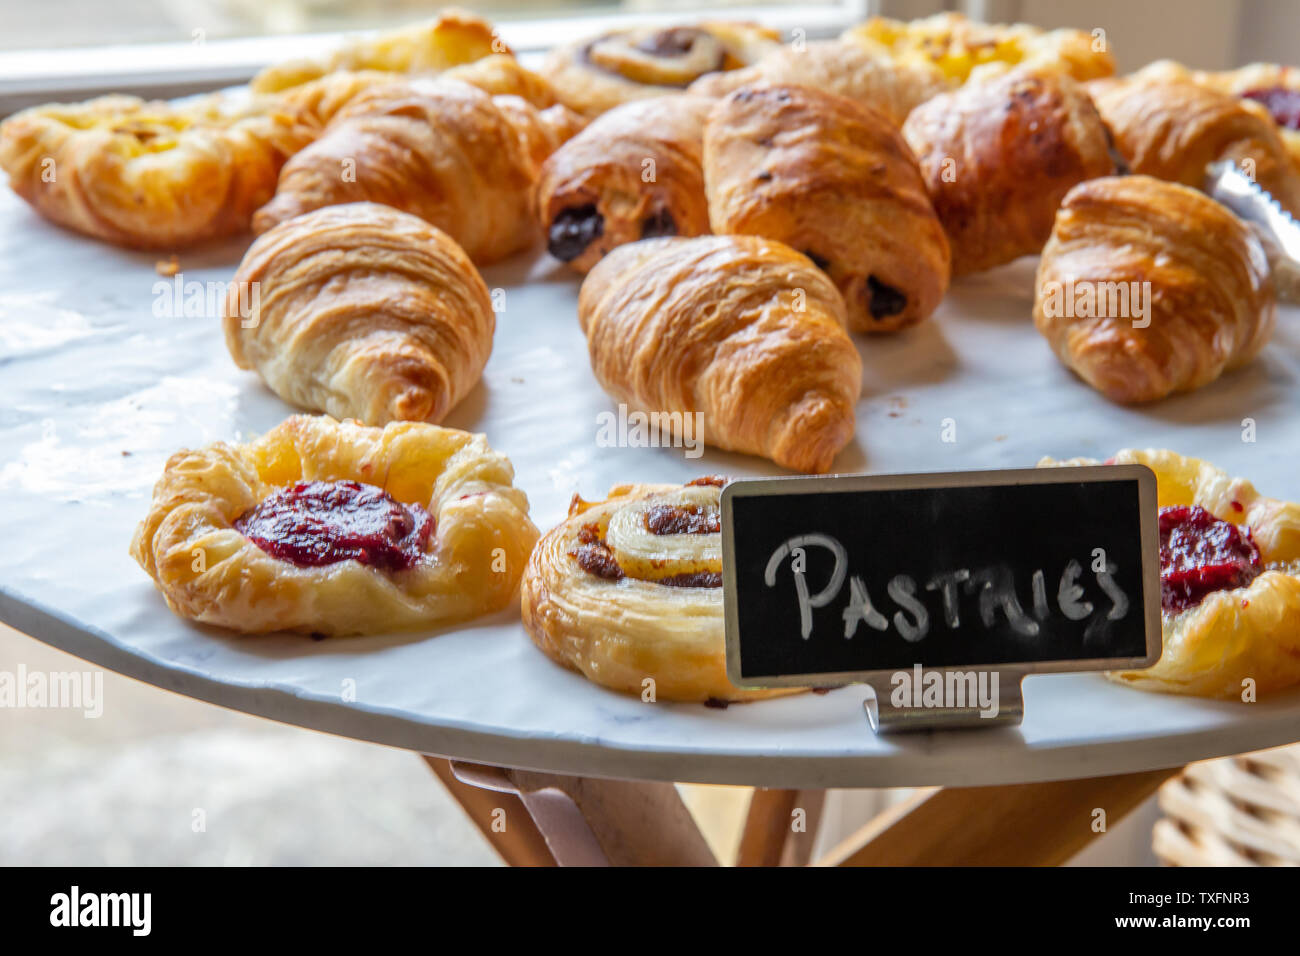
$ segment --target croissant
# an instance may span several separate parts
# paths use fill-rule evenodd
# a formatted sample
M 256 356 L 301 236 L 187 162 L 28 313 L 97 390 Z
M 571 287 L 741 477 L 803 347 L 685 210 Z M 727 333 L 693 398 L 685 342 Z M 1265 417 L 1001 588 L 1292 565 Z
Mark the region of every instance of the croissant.
M 575 495 L 566 520 L 542 537 L 529 559 L 521 584 L 522 622 L 536 645 L 551 658 L 604 686 L 652 700 L 726 702 L 757 699 L 797 691 L 789 689 L 742 690 L 727 680 L 723 618 L 719 516 L 720 478 L 706 478 L 684 485 L 619 485 L 611 489 L 608 500 L 587 502 Z
M 248 230 L 253 212 L 271 197 L 281 165 L 305 140 L 291 119 L 261 99 L 239 107 L 219 95 L 187 103 L 149 102 L 129 96 L 107 96 L 76 104 L 52 104 L 21 111 L 0 124 L 0 165 L 8 174 L 11 188 L 48 220 L 90 236 L 130 248 L 175 249 Z
M 418 218 L 378 204 L 361 203 L 327 207 L 284 222 L 257 239 L 245 255 L 230 287 L 223 320 L 227 344 L 236 366 L 257 371 L 273 391 L 295 406 L 378 425 L 397 420 L 440 421 L 477 382 L 490 354 L 495 323 L 490 293 L 474 266 L 449 236 Z
M 845 329 L 844 303 L 831 281 L 805 258 L 780 243 L 751 236 L 648 239 L 616 248 L 588 273 L 579 293 L 579 319 L 587 337 L 593 372 L 607 392 L 641 412 L 658 413 L 672 430 L 698 420 L 705 442 L 724 449 L 762 455 L 795 471 L 824 472 L 853 435 L 855 404 L 861 389 L 861 360 Z
M 845 298 L 850 330 L 884 333 L 922 321 L 936 308 L 947 287 L 950 267 L 948 241 L 927 195 L 916 160 L 896 127 L 881 113 L 844 98 L 800 86 L 741 87 L 717 103 L 710 114 L 704 135 L 704 169 L 712 231 L 759 235 L 780 241 L 806 254 L 831 277 Z
M 558 148 L 542 166 L 537 188 L 539 217 L 552 255 L 583 274 L 614 247 L 644 238 L 677 235 L 689 237 L 709 233 L 709 222 L 701 156 L 704 121 L 713 101 L 682 93 L 622 104 L 598 117 L 581 133 Z
M 249 85 L 255 93 L 281 92 L 339 71 L 381 71 L 393 74 L 435 73 L 494 54 L 512 54 L 488 22 L 466 11 L 449 8 L 432 20 L 348 42 L 324 56 L 297 59 L 267 67 L 255 76 Z
M 801 85 L 840 95 L 876 109 L 888 116 L 895 125 L 901 126 L 911 110 L 934 95 L 950 88 L 953 84 L 935 65 L 923 60 L 899 61 L 874 53 L 857 43 L 831 40 L 809 42 L 800 46 L 784 46 L 770 52 L 752 66 L 706 75 L 690 85 L 690 92 L 719 98 L 743 86 L 764 83 L 776 85 Z
M 1162 82 L 1151 79 L 1101 80 L 1087 87 L 1132 171 L 1195 187 L 1201 187 L 1208 163 L 1226 159 L 1244 165 L 1252 177 L 1292 214 L 1300 214 L 1300 174 L 1268 113 L 1259 104 L 1187 82 Z
M 516 253 L 536 241 L 537 227 L 530 203 L 541 160 L 578 124 L 562 106 L 540 112 L 518 97 L 493 97 L 465 83 L 441 79 L 425 86 L 406 82 L 380 84 L 360 92 L 340 108 L 323 134 L 284 165 L 275 197 L 254 215 L 253 228 L 261 233 L 286 220 L 323 206 L 362 201 L 379 202 L 419 216 L 451 234 L 475 263 L 486 264 Z
M 903 127 L 903 135 L 918 158 L 932 204 L 945 229 L 951 249 L 954 276 L 996 267 L 1019 257 L 1040 252 L 1051 233 L 1057 209 L 1069 188 L 1082 181 L 1115 172 L 1108 133 L 1091 101 L 1078 85 L 1064 75 L 1019 70 L 934 97 L 911 112 Z
M 1190 188 L 1139 175 L 1095 179 L 1076 186 L 1064 200 L 1039 265 L 1033 314 L 1035 323 L 1061 361 L 1108 398 L 1120 402 L 1145 402 L 1201 386 L 1254 357 L 1268 340 L 1275 325 L 1274 288 L 1263 248 L 1248 227 L 1221 205 Z
M 1300 684 L 1300 505 L 1263 496 L 1246 479 L 1234 478 L 1209 463 L 1169 451 L 1122 450 L 1109 461 L 1117 464 L 1142 464 L 1155 471 L 1160 512 L 1163 655 L 1153 667 L 1140 671 L 1108 672 L 1108 678 L 1139 689 L 1211 697 L 1242 699 L 1249 680 L 1260 695 Z M 1093 460 L 1079 458 L 1066 461 L 1042 460 L 1040 466 L 1096 464 Z
M 553 84 L 561 103 L 590 118 L 631 100 L 681 92 L 701 75 L 738 68 L 752 63 L 781 44 L 779 32 L 751 23 L 715 21 L 688 26 L 631 28 L 618 30 L 558 47 L 549 54 L 540 71 Z
M 178 616 L 247 633 L 287 630 L 324 635 L 374 634 L 472 618 L 507 607 L 539 532 L 529 519 L 527 497 L 512 485 L 513 470 L 507 458 L 487 446 L 483 436 L 423 423 L 393 423 L 381 429 L 319 416 L 293 416 L 251 443 L 233 446 L 221 443 L 172 455 L 155 489 L 149 511 L 135 532 L 130 551 Z

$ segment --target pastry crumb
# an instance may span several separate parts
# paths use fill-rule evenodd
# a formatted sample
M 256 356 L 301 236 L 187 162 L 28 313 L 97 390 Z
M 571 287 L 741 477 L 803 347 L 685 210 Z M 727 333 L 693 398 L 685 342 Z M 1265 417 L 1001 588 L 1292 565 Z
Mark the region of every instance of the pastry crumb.
M 172 277 L 178 274 L 180 270 L 179 258 L 176 254 L 172 254 L 167 260 L 158 260 L 155 264 L 155 269 L 158 275 L 165 277 Z

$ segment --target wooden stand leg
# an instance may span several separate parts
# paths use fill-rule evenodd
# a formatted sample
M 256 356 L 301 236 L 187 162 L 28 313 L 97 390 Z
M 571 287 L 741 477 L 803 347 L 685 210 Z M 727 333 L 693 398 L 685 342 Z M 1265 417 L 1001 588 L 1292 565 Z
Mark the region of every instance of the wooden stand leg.
M 862 866 L 881 865 L 1062 865 L 1101 833 L 1093 827 L 1101 809 L 1108 828 L 1139 805 L 1180 768 L 1132 774 L 1045 783 L 983 787 L 930 789 L 883 813 L 829 853 L 818 865 Z
M 736 862 L 736 866 L 803 866 L 810 860 L 825 798 L 825 791 L 818 790 L 808 791 L 758 788 L 753 791 Z M 800 831 L 794 829 L 796 813 L 802 811 Z
M 425 755 L 424 760 L 446 788 L 459 803 L 479 830 L 509 866 L 557 866 L 556 860 L 528 810 L 518 796 L 505 792 L 495 792 L 462 782 L 452 771 L 451 761 L 444 758 Z

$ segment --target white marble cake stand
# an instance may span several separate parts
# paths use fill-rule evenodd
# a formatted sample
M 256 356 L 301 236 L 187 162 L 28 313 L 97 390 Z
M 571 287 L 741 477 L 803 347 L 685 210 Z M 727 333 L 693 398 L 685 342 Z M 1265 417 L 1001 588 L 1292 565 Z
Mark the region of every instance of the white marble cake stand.
M 174 618 L 126 549 L 165 458 L 178 448 L 258 434 L 291 410 L 228 359 L 214 314 L 155 316 L 156 256 L 129 253 L 55 229 L 2 190 L 0 219 L 0 620 L 90 662 L 192 697 L 301 726 L 470 761 L 578 775 L 810 788 L 1012 783 L 1126 773 L 1300 740 L 1300 694 L 1247 705 L 1144 694 L 1110 684 L 1097 675 L 1040 676 L 1027 680 L 1022 728 L 877 739 L 866 726 L 861 687 L 716 710 L 697 705 L 645 704 L 604 690 L 553 664 L 530 644 L 513 610 L 450 632 L 314 641 L 299 636 L 240 637 Z M 1300 496 L 1300 318 L 1292 310 L 1258 362 L 1194 394 L 1135 411 L 1111 405 L 1060 368 L 1029 323 L 1032 261 L 958 284 L 933 321 L 897 338 L 858 340 L 866 368 L 857 441 L 835 463 L 845 473 L 1031 466 L 1040 456 L 1106 455 L 1122 446 L 1166 446 L 1211 459 L 1277 496 Z M 482 432 L 512 459 L 541 528 L 557 522 L 573 492 L 597 496 L 617 481 L 686 480 L 705 473 L 774 474 L 763 461 L 711 451 L 692 461 L 675 449 L 596 447 L 597 414 L 612 406 L 593 380 L 575 314 L 577 281 L 544 255 L 487 271 L 489 285 L 506 289 L 493 355 L 483 380 L 446 424 Z M 184 281 L 229 280 L 244 244 L 181 256 Z M 956 420 L 957 442 L 939 440 L 945 418 Z M 1244 418 L 1256 421 L 1257 442 L 1241 441 Z

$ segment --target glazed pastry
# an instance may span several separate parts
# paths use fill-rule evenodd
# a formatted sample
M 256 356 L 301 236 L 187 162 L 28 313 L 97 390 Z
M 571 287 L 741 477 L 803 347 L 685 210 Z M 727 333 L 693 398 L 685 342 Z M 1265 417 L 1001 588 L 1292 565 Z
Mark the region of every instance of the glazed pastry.
M 702 97 L 678 94 L 622 104 L 597 118 L 584 131 L 557 149 L 543 165 L 537 187 L 539 216 L 550 254 L 583 274 L 615 246 L 645 238 L 676 235 L 689 237 L 709 233 L 709 223 L 701 160 L 703 125 L 713 101 Z
M 374 634 L 471 618 L 507 607 L 538 532 L 527 516 L 527 497 L 512 485 L 513 470 L 505 457 L 488 447 L 482 436 L 422 423 L 393 423 L 381 429 L 324 417 L 293 416 L 255 441 L 240 445 L 221 443 L 173 455 L 155 487 L 150 511 L 135 533 L 130 553 L 155 582 L 171 609 L 182 618 L 245 632 L 298 631 L 324 635 Z
M 579 315 L 596 377 L 609 394 L 643 412 L 688 415 L 699 412 L 703 440 L 715 447 L 765 456 L 795 471 L 824 472 L 854 434 L 854 408 L 861 389 L 861 360 L 844 327 L 844 303 L 829 279 L 807 259 L 778 242 L 747 236 L 651 239 L 618 247 L 597 264 L 583 282 L 579 297 Z
M 549 54 L 541 71 L 554 87 L 561 102 L 583 115 L 594 117 L 625 102 L 683 91 L 699 76 L 749 65 L 780 44 L 779 32 L 750 23 L 716 21 L 668 28 L 650 27 L 620 30 L 556 48 Z
M 1262 105 L 1186 82 L 1163 82 L 1148 80 L 1110 80 L 1088 85 L 1095 103 L 1132 171 L 1195 187 L 1201 187 L 1208 163 L 1223 160 L 1247 165 L 1252 177 L 1291 213 L 1300 215 L 1300 176 L 1274 124 Z
M 1033 320 L 1061 361 L 1109 399 L 1126 403 L 1150 401 L 1202 386 L 1253 358 L 1270 338 L 1276 321 L 1274 290 L 1264 250 L 1248 227 L 1217 202 L 1189 188 L 1137 175 L 1090 180 L 1075 187 L 1065 198 L 1038 267 Z
M 578 125 L 562 106 L 540 111 L 518 97 L 493 97 L 466 83 L 441 79 L 429 84 L 401 82 L 376 85 L 357 94 L 340 108 L 321 136 L 284 165 L 274 199 L 255 213 L 254 229 L 261 233 L 286 220 L 324 206 L 361 201 L 378 202 L 417 215 L 452 235 L 476 264 L 492 263 L 532 245 L 538 233 L 531 202 L 540 163 Z
M 1113 75 L 1116 67 L 1104 36 L 1071 29 L 1060 29 L 1047 32 L 1028 24 L 996 25 L 972 21 L 957 13 L 943 13 L 911 22 L 876 17 L 843 33 L 843 38 L 904 63 L 922 62 L 934 65 L 954 83 L 985 79 L 1019 65 L 1062 73 L 1080 81 Z
M 253 212 L 271 197 L 281 165 L 304 141 L 289 119 L 259 100 L 238 108 L 218 95 L 182 104 L 146 101 L 129 96 L 107 96 L 77 104 L 52 104 L 21 111 L 0 124 L 0 165 L 8 174 L 11 188 L 49 220 L 89 236 L 132 248 L 172 250 L 248 230 Z
M 546 655 L 601 685 L 639 696 L 654 688 L 651 700 L 723 702 L 757 699 L 797 690 L 741 690 L 727 681 L 721 579 L 720 478 L 707 478 L 684 485 L 622 485 L 612 488 L 606 501 L 586 502 L 575 495 L 567 519 L 542 537 L 529 559 L 521 584 L 521 608 L 525 629 Z
M 713 232 L 758 235 L 780 241 L 806 254 L 831 277 L 844 296 L 851 331 L 890 332 L 921 321 L 933 312 L 949 285 L 949 248 L 941 225 L 931 205 L 916 160 L 896 127 L 883 114 L 841 97 L 800 86 L 743 87 L 716 103 L 705 127 L 704 162 L 710 220 Z
M 1090 99 L 1070 78 L 1059 74 L 1018 70 L 935 97 L 914 110 L 903 125 L 903 135 L 918 158 L 932 204 L 944 227 L 951 249 L 954 276 L 988 269 L 1040 251 L 1050 235 L 1056 212 L 1067 191 L 1078 182 L 1116 172 L 1108 134 Z
M 861 44 L 841 41 L 811 41 L 800 47 L 785 46 L 772 51 L 752 66 L 731 71 L 706 75 L 691 85 L 690 92 L 719 98 L 742 86 L 760 83 L 808 86 L 849 98 L 884 113 L 897 125 L 901 125 L 911 110 L 934 95 L 951 87 L 952 83 L 937 66 L 923 60 L 897 61 L 870 51 Z
M 489 290 L 464 252 L 444 233 L 418 218 L 378 204 L 360 203 L 328 207 L 285 221 L 259 238 L 247 252 L 231 284 L 224 317 L 226 341 L 236 366 L 257 371 L 272 390 L 294 406 L 377 425 L 399 420 L 440 421 L 477 382 L 490 354 L 495 321 Z M 255 301 L 245 290 L 258 289 Z
M 1160 511 L 1163 654 L 1153 668 L 1107 674 L 1112 679 L 1141 689 L 1202 696 L 1242 699 L 1245 679 L 1253 680 L 1260 695 L 1300 683 L 1300 505 L 1261 496 L 1247 479 L 1233 478 L 1206 462 L 1165 451 L 1122 450 L 1110 462 L 1145 465 L 1156 473 Z M 1045 458 L 1039 465 L 1097 464 L 1086 458 L 1060 462 Z
M 281 92 L 338 71 L 376 70 L 394 74 L 432 74 L 494 54 L 512 54 L 489 23 L 466 11 L 448 9 L 435 19 L 352 41 L 321 57 L 298 59 L 268 67 L 255 76 L 250 85 L 254 92 L 265 93 Z

